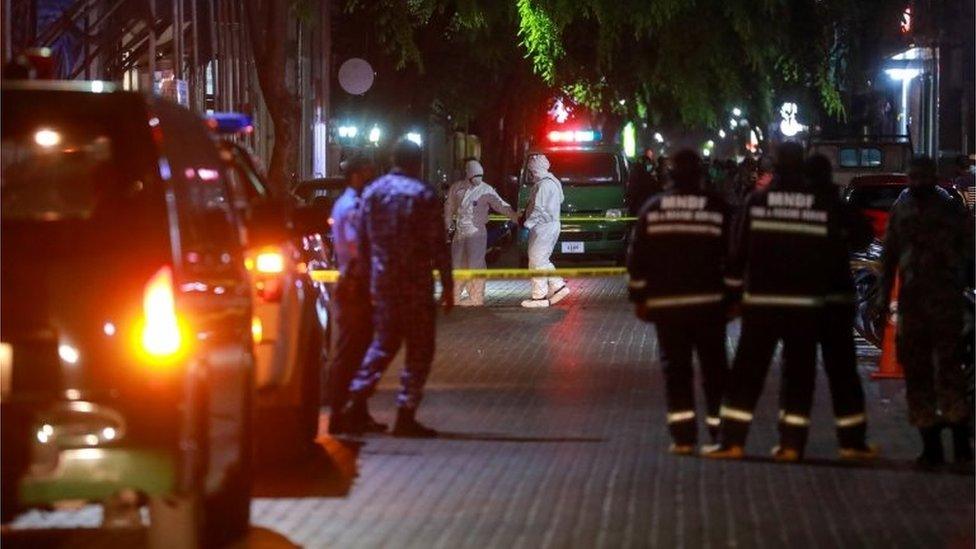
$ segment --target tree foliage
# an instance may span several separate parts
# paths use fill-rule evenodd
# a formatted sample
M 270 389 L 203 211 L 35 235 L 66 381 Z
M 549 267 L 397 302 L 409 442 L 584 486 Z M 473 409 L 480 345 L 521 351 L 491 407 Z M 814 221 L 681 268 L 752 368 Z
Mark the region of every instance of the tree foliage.
M 846 109 L 840 93 L 851 65 L 848 58 L 855 54 L 867 21 L 887 21 L 903 7 L 893 0 L 382 0 L 375 2 L 346 0 L 347 10 L 371 9 L 379 25 L 378 40 L 397 57 L 399 70 L 415 65 L 422 73 L 434 63 L 439 71 L 437 43 L 432 51 L 424 47 L 424 35 L 446 31 L 450 47 L 473 49 L 463 64 L 485 70 L 504 70 L 514 55 L 527 57 L 535 74 L 550 86 L 566 91 L 577 101 L 600 110 L 633 116 L 644 113 L 654 122 L 687 126 L 717 126 L 734 104 L 761 116 L 770 114 L 777 93 L 800 91 L 829 115 L 843 118 Z M 429 26 L 439 15 L 448 15 L 453 25 L 443 28 Z

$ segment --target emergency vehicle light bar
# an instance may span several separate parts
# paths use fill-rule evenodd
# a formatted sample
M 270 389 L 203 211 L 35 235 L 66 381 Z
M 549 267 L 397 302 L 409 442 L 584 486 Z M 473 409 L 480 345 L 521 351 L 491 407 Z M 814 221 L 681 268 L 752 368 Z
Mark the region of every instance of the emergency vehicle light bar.
M 602 135 L 598 132 L 593 130 L 578 130 L 574 131 L 568 130 L 567 131 L 553 130 L 548 133 L 548 137 L 549 141 L 554 142 L 581 143 L 598 141 Z
M 251 133 L 253 130 L 252 120 L 250 116 L 244 114 L 232 112 L 215 112 L 207 116 L 207 124 L 214 132 L 224 135 L 228 134 Z

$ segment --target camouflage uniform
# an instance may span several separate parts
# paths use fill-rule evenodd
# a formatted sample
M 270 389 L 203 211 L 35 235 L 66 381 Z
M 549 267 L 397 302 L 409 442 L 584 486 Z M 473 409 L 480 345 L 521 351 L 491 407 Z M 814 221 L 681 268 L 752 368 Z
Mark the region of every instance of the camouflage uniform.
M 896 271 L 901 279 L 897 310 L 898 320 L 896 342 L 898 359 L 905 371 L 907 397 L 911 423 L 921 428 L 931 427 L 944 420 L 950 423 L 959 423 L 969 417 L 969 408 L 965 401 L 965 382 L 959 353 L 963 319 L 963 293 L 966 282 L 966 266 L 972 263 L 972 237 L 965 208 L 942 189 L 932 185 L 907 188 L 893 206 L 885 239 L 880 299 L 888 299 Z
M 421 181 L 393 171 L 375 181 L 363 191 L 360 230 L 361 257 L 369 257 L 370 296 L 373 304 L 375 333 L 362 365 L 351 385 L 351 397 L 356 400 L 364 400 L 373 394 L 378 382 L 404 341 L 406 345 L 405 365 L 401 377 L 402 388 L 397 400 L 398 408 L 416 409 L 422 399 L 422 391 L 433 359 L 435 347 L 435 311 L 433 269 L 439 269 L 444 287 L 452 288 L 451 263 L 440 204 L 433 189 Z

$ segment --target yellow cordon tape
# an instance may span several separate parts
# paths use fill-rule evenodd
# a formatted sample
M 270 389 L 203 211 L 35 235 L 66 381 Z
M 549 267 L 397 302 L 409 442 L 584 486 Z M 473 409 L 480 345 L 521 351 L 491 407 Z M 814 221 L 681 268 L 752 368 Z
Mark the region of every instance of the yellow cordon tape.
M 594 267 L 590 268 L 559 268 L 552 270 L 514 269 L 457 269 L 452 271 L 454 280 L 459 281 L 478 279 L 526 279 L 540 277 L 586 278 L 595 277 L 611 277 L 622 276 L 626 274 L 626 269 L 621 267 Z M 337 282 L 339 274 L 337 270 L 311 270 L 310 275 L 315 282 L 330 283 Z M 437 270 L 433 274 L 437 276 Z
M 632 222 L 637 220 L 637 217 L 597 217 L 575 216 L 564 216 L 560 218 L 560 222 Z M 507 216 L 499 215 L 490 215 L 488 220 L 495 221 L 505 221 L 510 220 Z

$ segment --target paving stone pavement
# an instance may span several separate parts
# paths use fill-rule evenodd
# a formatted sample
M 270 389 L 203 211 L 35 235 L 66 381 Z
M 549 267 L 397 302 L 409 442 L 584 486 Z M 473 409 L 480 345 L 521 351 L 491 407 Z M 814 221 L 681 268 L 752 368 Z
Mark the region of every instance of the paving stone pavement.
M 923 473 L 909 468 L 918 444 L 906 420 L 902 382 L 866 382 L 871 439 L 880 445 L 885 459 L 866 467 L 838 463 L 825 380 L 819 376 L 808 459 L 800 465 L 778 465 L 765 457 L 775 442 L 777 368 L 773 369 L 746 449 L 751 458 L 738 463 L 669 456 L 661 375 L 653 329 L 633 318 L 621 279 L 571 280 L 572 296 L 548 310 L 524 310 L 517 305 L 528 293 L 528 281 L 489 282 L 487 308 L 461 308 L 439 322 L 437 357 L 419 418 L 446 433 L 438 440 L 404 440 L 378 435 L 355 441 L 323 437 L 320 461 L 278 472 L 258 481 L 252 505 L 252 524 L 275 541 L 247 545 L 274 547 L 430 547 L 972 547 L 974 543 L 974 482 L 972 473 Z M 392 366 L 372 404 L 375 415 L 391 421 L 399 360 Z M 865 344 L 859 348 L 863 377 L 877 360 L 877 352 Z M 20 525 L 43 524 L 43 513 L 24 518 Z M 733 324 L 728 342 L 731 353 L 737 333 Z M 72 526 L 85 523 L 74 514 Z

